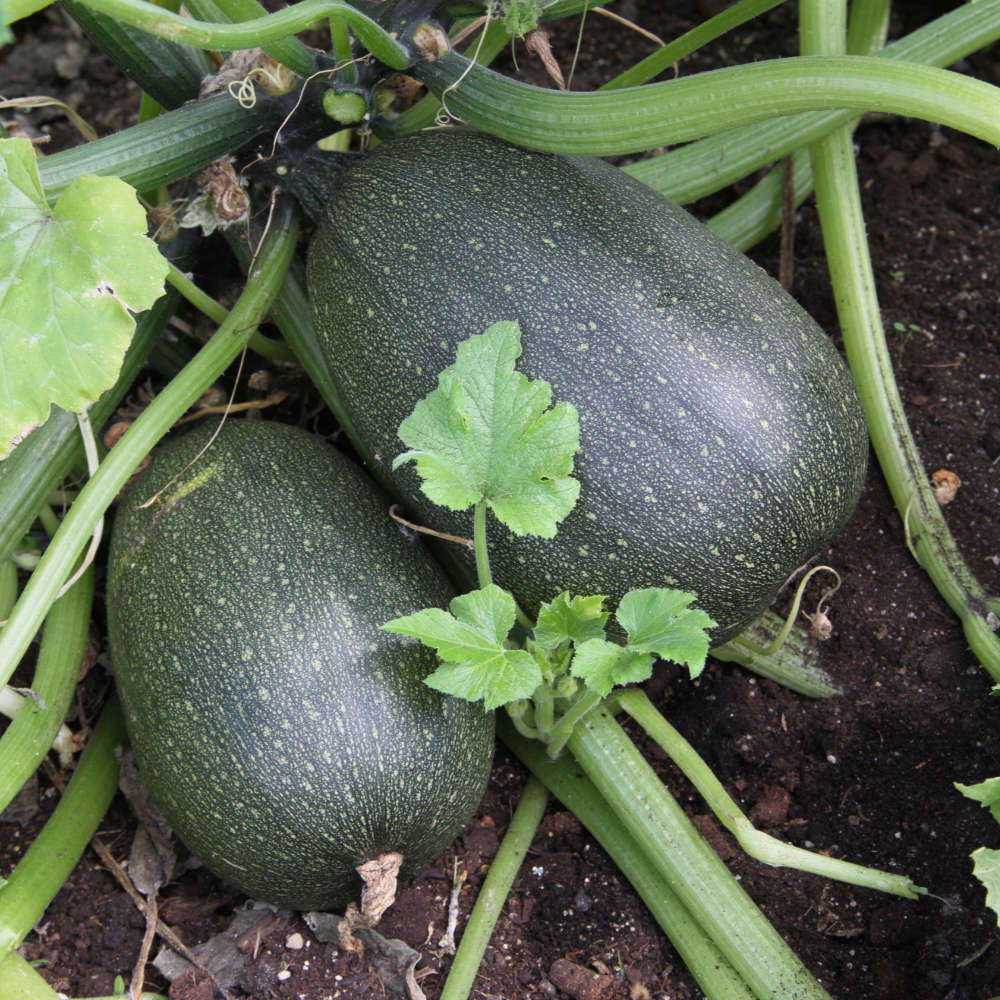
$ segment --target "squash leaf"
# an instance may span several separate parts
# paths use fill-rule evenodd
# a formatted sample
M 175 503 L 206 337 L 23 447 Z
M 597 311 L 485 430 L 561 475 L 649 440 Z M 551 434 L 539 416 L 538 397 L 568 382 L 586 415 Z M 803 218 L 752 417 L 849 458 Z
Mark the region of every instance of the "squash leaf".
M 708 638 L 705 630 L 716 624 L 703 610 L 689 606 L 695 599 L 695 594 L 664 588 L 646 588 L 631 591 L 624 595 L 615 613 L 616 618 L 628 635 L 628 648 L 638 652 L 654 653 L 662 659 L 688 666 L 692 679 L 703 670 L 708 650 Z
M 591 639 L 577 646 L 571 665 L 571 675 L 582 678 L 588 687 L 605 698 L 615 686 L 630 683 L 639 683 L 649 678 L 655 658 L 652 654 L 621 646 L 603 639 Z
M 602 609 L 606 598 L 602 596 L 571 596 L 565 591 L 550 602 L 541 604 L 533 634 L 535 645 L 546 650 L 553 650 L 567 641 L 580 645 L 588 640 L 603 637 L 605 624 L 609 616 Z
M 483 700 L 486 710 L 492 710 L 511 701 L 530 697 L 543 679 L 540 666 L 530 654 L 523 650 L 506 648 L 505 641 L 515 622 L 515 605 L 513 596 L 492 583 L 485 588 L 455 597 L 449 605 L 450 613 L 438 608 L 427 609 L 389 622 L 382 626 L 387 631 L 410 636 L 437 650 L 442 662 L 425 681 L 431 688 L 471 701 Z
M 148 308 L 161 296 L 168 265 L 153 241 L 146 237 L 146 218 L 132 188 L 118 178 L 87 175 L 75 179 L 52 208 L 47 204 L 38 173 L 35 151 L 26 139 L 4 139 L 0 141 L 0 373 L 0 458 L 4 457 L 18 441 L 46 419 L 53 404 L 74 412 L 82 411 L 114 383 L 136 324 L 132 312 Z
M 579 422 L 576 410 L 566 402 L 551 407 L 551 387 L 542 380 L 530 381 L 513 367 L 521 352 L 519 324 L 503 321 L 459 344 L 456 362 L 440 374 L 437 388 L 421 401 L 401 425 L 398 434 L 409 450 L 395 458 L 393 469 L 406 462 L 415 460 L 424 493 L 434 502 L 454 510 L 465 510 L 484 499 L 497 518 L 516 533 L 553 538 L 558 524 L 574 506 L 579 493 L 579 482 L 572 477 L 573 457 L 579 446 Z

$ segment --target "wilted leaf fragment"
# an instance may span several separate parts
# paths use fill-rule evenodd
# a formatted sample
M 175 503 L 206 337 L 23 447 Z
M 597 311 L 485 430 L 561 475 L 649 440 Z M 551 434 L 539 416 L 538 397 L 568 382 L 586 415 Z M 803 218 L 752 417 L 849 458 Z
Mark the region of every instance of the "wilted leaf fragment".
M 987 904 L 995 913 L 1000 925 L 1000 850 L 982 847 L 972 852 L 971 856 L 974 862 L 974 874 L 987 890 L 986 900 Z
M 449 606 L 450 612 L 437 608 L 428 609 L 391 621 L 382 627 L 388 631 L 408 635 L 437 650 L 443 663 L 425 681 L 431 688 L 471 701 L 483 700 L 486 709 L 491 710 L 511 701 L 530 697 L 542 680 L 541 668 L 527 651 L 506 648 L 505 641 L 515 621 L 515 604 L 509 593 L 492 584 L 488 587 L 453 598 Z
M 414 459 L 426 495 L 436 503 L 454 510 L 465 510 L 484 499 L 497 517 L 515 533 L 551 537 L 576 502 L 580 484 L 570 476 L 579 441 L 579 423 L 576 409 L 564 402 L 551 408 L 551 387 L 542 380 L 531 381 L 513 369 L 520 352 L 520 329 L 517 323 L 501 322 L 459 344 L 456 363 L 440 373 L 438 387 L 421 401 L 399 428 L 399 435 L 409 450 L 394 459 L 393 468 Z
M 148 308 L 161 296 L 168 265 L 146 234 L 146 218 L 132 188 L 117 178 L 88 175 L 75 179 L 51 209 L 45 200 L 31 143 L 22 139 L 0 139 L 0 459 L 22 438 L 47 418 L 51 404 L 79 413 L 115 382 L 136 322 L 131 314 Z

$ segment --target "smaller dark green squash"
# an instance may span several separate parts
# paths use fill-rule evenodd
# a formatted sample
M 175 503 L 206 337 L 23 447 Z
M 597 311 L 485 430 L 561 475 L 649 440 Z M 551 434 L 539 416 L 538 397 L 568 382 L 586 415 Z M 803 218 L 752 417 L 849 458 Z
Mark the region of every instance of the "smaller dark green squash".
M 271 421 L 229 421 L 201 456 L 213 428 L 202 428 L 166 445 L 121 500 L 112 537 L 107 593 L 110 637 L 115 674 L 137 763 L 153 797 L 183 842 L 216 874 L 254 897 L 302 910 L 340 907 L 360 891 L 356 866 L 392 851 L 403 853 L 402 878 L 426 865 L 454 838 L 475 811 L 488 777 L 494 740 L 493 719 L 478 706 L 442 696 L 422 683 L 435 664 L 431 651 L 380 630 L 382 623 L 420 607 L 445 605 L 455 592 L 420 541 L 404 534 L 387 516 L 387 501 L 358 467 L 318 437 Z

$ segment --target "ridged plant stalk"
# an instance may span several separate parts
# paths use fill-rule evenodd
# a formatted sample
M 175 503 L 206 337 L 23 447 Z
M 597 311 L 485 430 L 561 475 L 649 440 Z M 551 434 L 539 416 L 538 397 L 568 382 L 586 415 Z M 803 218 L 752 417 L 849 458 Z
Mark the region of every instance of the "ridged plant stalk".
M 611 701 L 634 719 L 682 771 L 700 793 L 722 824 L 736 839 L 744 851 L 754 858 L 772 866 L 793 868 L 831 879 L 915 900 L 926 891 L 912 882 L 908 877 L 863 866 L 785 843 L 755 828 L 749 821 L 690 743 L 665 719 L 640 689 L 627 689 L 615 694 Z
M 112 700 L 104 709 L 62 798 L 52 815 L 0 889 L 0 963 L 17 947 L 42 915 L 75 866 L 97 828 L 117 790 L 118 766 L 115 751 L 126 739 L 123 718 L 117 700 Z
M 220 94 L 184 106 L 95 141 L 47 156 L 39 161 L 39 172 L 47 199 L 53 200 L 62 193 L 74 179 L 84 174 L 111 175 L 119 177 L 140 191 L 151 190 L 180 179 L 261 135 L 274 133 L 284 116 L 283 105 L 277 100 L 260 96 L 252 108 L 244 108 L 229 94 Z M 158 11 L 152 4 L 143 5 Z
M 897 388 L 883 327 L 867 240 L 850 130 L 842 128 L 811 146 L 817 203 L 845 352 L 865 411 L 872 445 L 901 518 L 913 554 L 961 622 L 968 645 L 995 682 L 1000 682 L 1000 638 L 997 634 L 999 603 L 987 595 L 961 556 L 932 491 Z M 802 3 L 802 46 L 808 51 L 831 51 L 843 46 L 843 25 L 825 3 Z M 1000 88 L 992 88 L 1000 98 Z
M 0 814 L 4 810 L 45 757 L 62 725 L 72 699 L 86 647 L 94 588 L 94 570 L 90 567 L 52 607 L 47 617 L 31 687 L 24 706 L 0 737 Z
M 569 751 L 593 783 L 598 792 L 638 844 L 643 845 L 659 875 L 693 919 L 716 946 L 758 1000 L 830 1000 L 825 991 L 764 916 L 695 827 L 606 708 L 601 705 L 578 722 L 568 743 Z
M 463 932 L 460 944 L 438 1000 L 466 1000 L 469 994 L 498 918 L 544 814 L 548 798 L 546 787 L 537 778 L 530 778 L 523 790 L 500 847 L 491 863 Z
M 627 173 L 680 202 L 687 203 L 717 191 L 837 129 L 850 124 L 858 115 L 853 110 L 833 110 L 807 113 L 732 129 L 625 167 Z M 873 58 L 941 67 L 950 65 L 1000 39 L 1000 0 L 979 0 L 974 4 L 963 5 L 880 50 Z
M 94 528 L 139 463 L 179 418 L 241 353 L 253 331 L 266 314 L 284 276 L 295 249 L 297 226 L 292 205 L 282 202 L 275 214 L 245 289 L 224 322 L 192 361 L 171 381 L 124 434 L 77 497 L 31 577 L 0 636 L 0 683 L 6 683 L 45 617 L 64 581 L 69 577 Z
M 569 757 L 551 760 L 542 744 L 519 735 L 509 719 L 501 713 L 497 718 L 497 731 L 503 741 L 529 769 L 580 821 L 598 841 L 633 886 L 677 951 L 709 1000 L 753 1000 L 754 994 L 664 880 L 659 870 L 650 857 L 649 845 L 635 839 L 615 813 L 610 810 L 593 783 Z
M 192 0 L 184 5 L 190 16 L 207 22 L 212 21 L 220 23 L 241 23 L 266 18 L 269 12 L 256 0 Z M 309 76 L 317 67 L 316 53 L 289 32 L 288 37 L 280 37 L 261 45 L 262 49 L 277 62 L 303 77 Z
M 291 7 L 236 23 L 200 21 L 183 17 L 142 0 L 88 0 L 91 6 L 109 16 L 165 39 L 199 48 L 220 51 L 231 51 L 266 46 L 277 43 L 296 48 L 294 44 L 287 41 L 290 36 L 325 21 L 330 16 L 343 17 L 362 44 L 380 61 L 397 70 L 406 69 L 411 61 L 408 50 L 379 25 L 345 0 L 305 0 Z
M 541 150 L 568 154 L 604 156 L 639 152 L 793 114 L 836 107 L 862 112 L 877 110 L 940 122 L 1000 146 L 1000 94 L 995 87 L 944 69 L 865 56 L 813 56 L 761 61 L 616 91 L 585 93 L 547 90 L 511 80 L 450 51 L 418 63 L 411 72 L 443 99 L 450 114 L 511 142 Z M 437 30 L 427 52 L 447 44 L 444 34 Z
M 766 176 L 726 208 L 707 221 L 710 228 L 736 248 L 745 252 L 780 227 L 785 209 L 783 191 L 783 173 L 781 165 L 771 169 Z M 872 0 L 852 4 L 848 29 L 848 53 L 873 56 L 883 48 L 887 37 L 890 0 Z M 808 148 L 800 148 L 793 152 L 791 171 L 793 184 L 792 205 L 797 209 L 813 191 L 811 163 Z M 855 118 L 849 127 L 854 128 L 859 120 Z

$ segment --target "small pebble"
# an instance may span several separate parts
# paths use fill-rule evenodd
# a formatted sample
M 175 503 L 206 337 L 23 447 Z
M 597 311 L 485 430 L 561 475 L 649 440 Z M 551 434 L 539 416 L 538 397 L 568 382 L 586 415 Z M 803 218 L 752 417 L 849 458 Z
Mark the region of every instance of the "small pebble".
M 304 938 L 300 933 L 294 932 L 288 936 L 285 943 L 287 948 L 293 950 L 301 950 L 304 946 Z
M 276 978 L 280 981 L 285 981 L 291 977 L 291 973 L 289 969 L 284 969 L 279 971 Z

